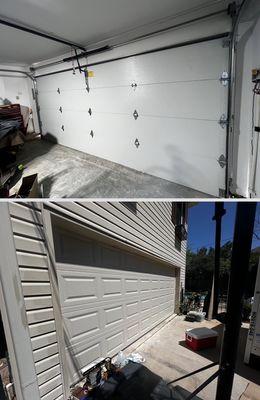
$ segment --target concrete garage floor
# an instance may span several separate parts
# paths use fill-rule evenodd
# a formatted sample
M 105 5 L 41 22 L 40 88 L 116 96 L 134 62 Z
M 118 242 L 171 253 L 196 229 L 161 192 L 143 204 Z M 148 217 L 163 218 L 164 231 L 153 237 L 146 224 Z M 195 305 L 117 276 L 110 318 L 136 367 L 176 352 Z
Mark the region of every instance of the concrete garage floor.
M 196 370 L 213 362 L 218 361 L 223 330 L 223 326 L 216 320 L 193 323 L 184 321 L 184 317 L 177 316 L 171 320 L 155 333 L 150 335 L 150 337 L 141 344 L 142 339 L 136 344 L 127 349 L 126 353 L 137 352 L 141 354 L 147 361 L 143 364 L 150 370 L 161 377 L 167 382 L 171 381 L 194 370 Z M 236 372 L 233 389 L 232 400 L 260 400 L 260 372 L 247 366 L 243 363 L 243 359 L 248 327 L 249 326 L 242 326 L 240 336 L 239 351 Z M 194 352 L 186 346 L 184 341 L 185 335 L 185 330 L 189 328 L 201 327 L 205 326 L 218 331 L 219 335 L 217 346 L 215 349 L 210 349 Z M 218 369 L 215 367 L 180 381 L 175 384 L 191 393 L 211 375 Z M 197 398 L 205 400 L 214 400 L 215 396 L 217 381 L 214 381 L 198 394 Z
M 211 196 L 178 184 L 172 183 L 166 180 L 154 177 L 103 159 L 56 144 L 43 140 L 37 139 L 26 143 L 22 149 L 18 154 L 18 161 L 26 166 L 22 176 L 25 176 L 37 173 L 39 182 L 41 186 L 44 198 L 203 198 Z M 13 191 L 17 191 L 21 184 L 21 180 L 14 186 Z

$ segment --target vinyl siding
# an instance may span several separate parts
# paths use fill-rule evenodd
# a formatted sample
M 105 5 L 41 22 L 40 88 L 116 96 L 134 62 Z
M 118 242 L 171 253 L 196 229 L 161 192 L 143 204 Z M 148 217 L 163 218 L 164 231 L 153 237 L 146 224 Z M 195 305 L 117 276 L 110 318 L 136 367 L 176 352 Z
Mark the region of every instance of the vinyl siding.
M 28 323 L 35 366 L 39 388 L 40 396 L 41 400 L 56 400 L 63 398 L 63 394 L 61 370 L 53 307 L 46 249 L 44 239 L 43 224 L 41 212 L 39 204 L 33 203 L 20 204 L 14 203 L 9 203 L 9 207 L 20 274 L 24 298 L 27 320 Z
M 58 347 L 58 340 L 56 331 L 50 278 L 41 207 L 40 203 L 9 203 L 9 208 L 24 298 L 26 313 L 40 394 L 42 400 L 57 400 L 63 398 L 61 362 Z M 43 203 L 43 207 L 47 207 L 53 212 L 96 229 L 128 244 L 162 260 L 180 269 L 180 278 L 184 285 L 185 276 L 186 242 L 182 242 L 180 252 L 175 247 L 175 228 L 171 220 L 171 202 L 137 202 L 137 213 L 132 212 L 121 203 L 117 202 L 53 202 L 51 203 Z

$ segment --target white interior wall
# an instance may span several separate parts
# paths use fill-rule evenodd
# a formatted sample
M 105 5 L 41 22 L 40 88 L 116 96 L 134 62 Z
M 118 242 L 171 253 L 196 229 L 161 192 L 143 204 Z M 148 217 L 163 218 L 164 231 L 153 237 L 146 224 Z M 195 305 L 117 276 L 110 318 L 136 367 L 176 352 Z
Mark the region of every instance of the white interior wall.
M 0 98 L 7 99 L 13 103 L 19 104 L 23 106 L 26 106 L 32 109 L 35 132 L 39 134 L 39 127 L 36 109 L 36 105 L 32 93 L 32 88 L 33 88 L 31 79 L 22 74 L 14 72 L 0 72 Z M 21 71 L 29 72 L 29 67 L 17 65 L 10 65 L 0 64 L 0 69 L 18 70 Z
M 250 196 L 252 173 L 251 167 L 252 163 L 251 141 L 252 137 L 252 116 L 253 98 L 252 69 L 260 67 L 260 1 L 254 0 L 246 12 L 239 27 L 239 33 L 237 51 L 238 62 L 237 63 L 237 80 L 235 118 L 235 140 L 237 143 L 237 165 L 234 178 L 233 189 L 237 194 L 246 197 Z M 258 173 L 258 180 L 260 185 L 260 177 Z
M 3 99 L 7 98 L 9 100 L 13 103 L 18 103 L 24 106 L 32 107 L 32 100 L 30 90 L 31 83 L 29 82 L 27 77 L 24 74 L 3 72 L 0 71 L 0 95 Z M 26 71 L 26 68 L 18 66 L 0 65 L 0 68 L 13 70 L 18 69 L 16 70 Z

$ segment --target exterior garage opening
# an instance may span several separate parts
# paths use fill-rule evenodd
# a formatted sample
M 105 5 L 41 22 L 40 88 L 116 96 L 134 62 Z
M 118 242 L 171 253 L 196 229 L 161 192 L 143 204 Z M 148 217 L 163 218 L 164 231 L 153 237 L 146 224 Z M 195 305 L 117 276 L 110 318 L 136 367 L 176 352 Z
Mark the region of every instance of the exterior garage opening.
M 179 303 L 179 294 L 177 284 L 179 288 L 179 275 L 176 268 L 150 259 L 136 253 L 132 253 L 122 247 L 118 248 L 113 241 L 107 243 L 90 237 L 84 231 L 73 234 L 74 226 L 68 223 L 66 228 L 61 229 L 54 224 L 54 236 L 57 279 L 58 283 L 60 310 L 60 317 L 64 322 L 64 337 L 66 348 L 66 362 L 65 366 L 69 380 L 68 388 L 76 379 L 81 377 L 80 371 L 100 359 L 114 356 L 121 350 L 127 347 L 164 320 L 174 315 Z
M 19 145 L 26 142 L 15 158 L 3 164 L 2 196 L 18 192 L 20 183 L 6 174 L 9 165 L 19 165 L 17 173 L 23 176 L 37 174 L 42 197 L 93 197 L 97 198 L 176 197 L 186 198 L 237 195 L 245 197 L 254 196 L 258 191 L 257 152 L 257 137 L 253 138 L 253 154 L 241 155 L 242 149 L 251 147 L 250 119 L 243 108 L 246 95 L 253 104 L 252 69 L 256 72 L 254 82 L 258 82 L 259 62 L 250 50 L 258 45 L 259 22 L 257 18 L 257 1 L 239 1 L 189 0 L 163 3 L 142 1 L 125 7 L 117 0 L 107 9 L 107 2 L 100 0 L 89 7 L 81 0 L 76 8 L 59 3 L 59 19 L 54 6 L 43 8 L 39 2 L 29 6 L 27 0 L 11 0 L 3 7 L 0 28 L 2 37 L 0 86 L 3 105 L 0 110 L 6 117 L 6 107 L 11 107 L 7 121 L 21 114 L 20 105 L 30 109 L 31 131 L 40 134 L 40 139 L 31 141 L 34 136 L 27 136 L 26 123 L 12 128 L 24 131 L 23 136 L 19 135 Z M 258 126 L 258 98 L 256 94 L 254 125 Z M 240 75 L 238 70 L 247 57 L 248 64 Z M 12 136 L 8 144 L 17 143 Z M 16 86 L 18 81 L 24 85 Z M 1 151 L 6 151 L 6 144 Z

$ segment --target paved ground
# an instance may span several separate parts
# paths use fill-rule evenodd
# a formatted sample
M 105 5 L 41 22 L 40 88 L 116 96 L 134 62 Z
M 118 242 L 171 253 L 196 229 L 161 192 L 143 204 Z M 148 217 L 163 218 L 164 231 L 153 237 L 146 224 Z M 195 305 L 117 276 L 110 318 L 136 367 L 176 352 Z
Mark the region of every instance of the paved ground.
M 146 358 L 145 366 L 149 368 L 152 372 L 159 375 L 168 382 L 210 363 L 218 360 L 223 329 L 223 327 L 218 321 L 214 320 L 209 322 L 197 323 L 186 322 L 183 317 L 176 317 L 167 324 L 151 337 L 138 347 L 133 345 L 128 351 L 136 351 Z M 239 350 L 237 366 L 232 395 L 232 400 L 260 400 L 260 373 L 244 364 L 243 357 L 248 326 L 243 326 L 241 329 Z M 211 349 L 195 352 L 186 347 L 184 340 L 185 334 L 185 330 L 189 328 L 201 327 L 205 326 L 216 329 L 220 335 L 216 349 Z M 191 392 L 207 379 L 218 368 L 214 367 L 195 376 L 182 380 L 175 384 Z M 213 382 L 199 394 L 199 398 L 206 400 L 212 400 L 215 398 L 216 382 Z
M 42 187 L 43 197 L 48 198 L 149 198 L 204 198 L 210 196 L 178 184 L 173 183 L 163 179 L 157 178 L 100 158 L 59 145 L 37 139 L 26 143 L 18 155 L 18 161 L 27 165 L 23 175 L 24 176 L 37 173 L 39 181 Z M 13 189 L 18 190 L 21 180 Z

